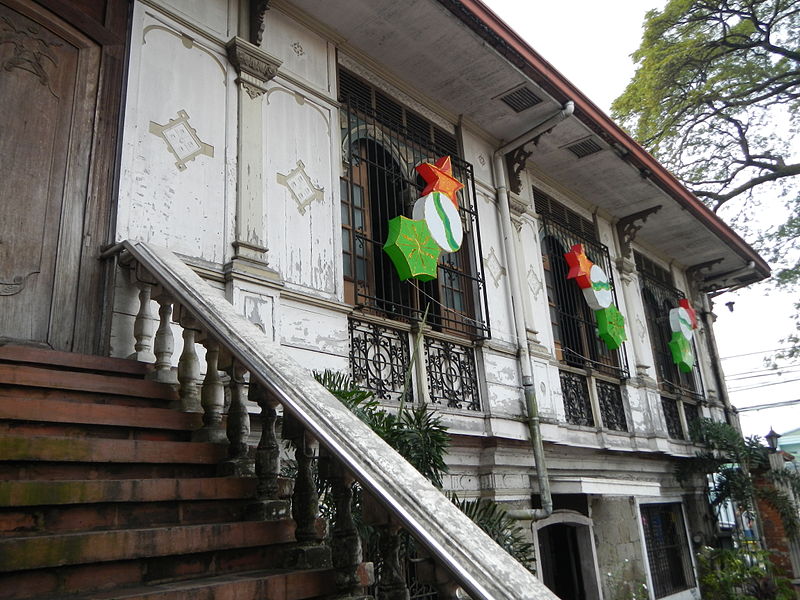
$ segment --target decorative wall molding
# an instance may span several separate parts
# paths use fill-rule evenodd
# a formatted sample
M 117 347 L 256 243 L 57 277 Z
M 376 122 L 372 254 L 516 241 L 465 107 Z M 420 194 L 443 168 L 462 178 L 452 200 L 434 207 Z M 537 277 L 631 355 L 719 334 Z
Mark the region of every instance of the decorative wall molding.
M 225 66 L 215 53 L 201 44 L 197 43 L 195 39 L 184 33 L 173 29 L 164 25 L 148 25 L 143 29 L 142 38 L 142 46 L 146 45 L 147 41 L 147 35 L 152 31 L 163 31 L 180 40 L 183 47 L 188 50 L 196 49 L 204 53 L 210 57 L 220 69 L 223 75 L 223 85 L 227 85 L 227 70 Z M 150 13 L 146 13 L 151 17 Z
M 278 73 L 282 61 L 270 55 L 251 43 L 239 37 L 234 37 L 226 45 L 226 49 L 229 60 L 236 70 L 238 76 L 236 82 L 244 88 L 252 99 L 266 93 L 266 83 L 273 79 Z
M 534 300 L 538 300 L 539 295 L 542 290 L 542 282 L 537 273 L 535 267 L 531 264 L 527 273 L 527 280 L 528 286 L 534 298 Z
M 150 120 L 149 132 L 163 140 L 169 150 L 176 158 L 176 165 L 181 172 L 187 168 L 187 163 L 193 160 L 198 156 L 205 155 L 211 158 L 214 154 L 214 147 L 200 140 L 195 130 L 189 123 L 189 114 L 184 110 L 179 110 L 177 119 L 171 119 L 165 126 Z
M 305 165 L 301 160 L 297 160 L 297 167 L 285 175 L 280 173 L 277 174 L 277 182 L 287 188 L 297 205 L 298 212 L 302 215 L 306 213 L 306 208 L 315 200 L 322 202 L 324 198 L 324 188 L 315 185 L 305 170 Z

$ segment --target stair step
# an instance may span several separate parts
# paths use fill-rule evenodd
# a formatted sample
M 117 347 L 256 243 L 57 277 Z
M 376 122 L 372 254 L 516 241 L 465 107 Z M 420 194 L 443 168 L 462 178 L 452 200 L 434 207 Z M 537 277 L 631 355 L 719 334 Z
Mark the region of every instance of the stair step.
M 0 481 L 17 480 L 98 480 L 185 478 L 204 478 L 217 476 L 218 464 L 114 463 L 94 463 L 89 465 L 78 462 L 43 462 L 39 461 L 23 462 L 0 462 Z
M 0 361 L 21 363 L 38 364 L 88 371 L 104 371 L 117 374 L 134 375 L 142 376 L 153 370 L 153 365 L 132 360 L 80 354 L 33 347 L 8 344 L 0 346 Z
M 226 445 L 200 442 L 186 442 L 131 440 L 122 439 L 118 440 L 43 436 L 33 437 L 8 435 L 0 437 L 0 464 L 4 461 L 38 461 L 100 463 L 148 463 L 215 464 L 227 457 L 227 449 Z
M 185 413 L 170 409 L 75 402 L 60 400 L 30 398 L 24 397 L 0 397 L 0 419 L 54 423 L 62 423 L 104 425 L 152 429 L 181 430 L 197 430 L 202 424 L 202 416 L 198 413 Z
M 8 364 L 0 364 L 0 382 L 9 385 L 27 386 L 54 389 L 90 392 L 173 401 L 177 398 L 176 392 L 168 385 L 152 381 L 143 380 L 84 372 L 64 371 L 22 365 Z
M 237 600 L 261 598 L 272 600 L 303 600 L 336 593 L 336 572 L 330 569 L 301 571 L 258 571 L 198 579 L 187 581 L 102 592 L 79 596 L 74 600 Z M 362 577 L 366 585 L 367 577 Z
M 232 499 L 253 497 L 256 485 L 256 478 L 215 478 L 174 478 L 133 480 L 129 479 L 113 480 L 20 481 L 0 481 L 0 506 L 13 507 L 124 502 L 149 502 L 187 500 Z M 291 480 L 283 478 L 279 480 L 281 498 L 290 493 Z
M 235 548 L 245 548 L 287 543 L 294 540 L 294 522 L 288 519 L 282 521 L 221 523 L 172 527 L 88 532 L 0 539 L 0 572 L 8 572 L 101 562 L 190 554 Z
M 148 502 L 126 502 L 94 504 L 39 506 L 32 510 L 0 509 L 0 539 L 83 532 L 132 528 L 170 527 L 243 521 L 246 517 L 248 505 L 253 501 L 244 497 L 240 499 Z

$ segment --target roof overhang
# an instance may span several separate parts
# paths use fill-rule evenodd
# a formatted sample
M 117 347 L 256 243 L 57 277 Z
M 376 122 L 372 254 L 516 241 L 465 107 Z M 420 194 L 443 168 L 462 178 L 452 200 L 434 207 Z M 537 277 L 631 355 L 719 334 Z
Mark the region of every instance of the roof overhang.
M 479 0 L 411 0 L 400 4 L 394 0 L 326 0 L 323 12 L 316 0 L 293 0 L 292 5 L 334 33 L 342 45 L 366 56 L 456 120 L 460 118 L 493 137 L 499 146 L 527 131 L 570 100 L 575 103 L 575 114 L 539 139 L 527 163 L 542 179 L 597 208 L 613 222 L 653 206 L 662 206 L 657 218 L 648 219 L 637 233 L 636 241 L 684 268 L 697 267 L 706 289 L 748 284 L 768 277 L 771 269 L 761 256 L 691 193 L 680 182 Z M 524 86 L 542 101 L 518 113 L 499 98 Z M 589 139 L 601 149 L 580 159 L 566 148 L 574 143 Z M 284 1 L 277 4 L 292 10 Z

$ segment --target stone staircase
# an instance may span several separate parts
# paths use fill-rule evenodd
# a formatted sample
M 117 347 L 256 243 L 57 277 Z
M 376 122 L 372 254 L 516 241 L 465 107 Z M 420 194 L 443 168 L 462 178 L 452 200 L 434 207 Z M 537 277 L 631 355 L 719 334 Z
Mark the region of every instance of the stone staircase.
M 151 366 L 134 361 L 80 355 L 18 346 L 0 346 L 0 599 L 60 598 L 93 599 L 287 600 L 325 597 L 336 593 L 336 572 L 330 568 L 301 570 L 281 568 L 297 546 L 293 519 L 247 520 L 256 492 L 256 478 L 219 476 L 221 463 L 228 457 L 227 445 L 192 441 L 192 432 L 201 427 L 201 414 L 174 411 L 175 393 L 171 386 L 144 379 Z M 280 496 L 289 496 L 289 482 L 282 479 Z M 324 535 L 325 523 L 318 521 L 319 539 Z M 366 570 L 359 571 L 366 584 Z

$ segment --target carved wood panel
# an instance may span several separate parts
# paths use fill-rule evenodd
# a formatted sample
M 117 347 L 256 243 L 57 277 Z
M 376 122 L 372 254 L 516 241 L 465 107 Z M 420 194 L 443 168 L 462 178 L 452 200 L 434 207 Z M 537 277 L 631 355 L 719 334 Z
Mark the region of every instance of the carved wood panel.
M 127 13 L 124 1 L 92 0 L 93 10 L 82 12 L 67 4 L 52 0 L 43 2 L 54 11 L 28 1 L 3 0 L 0 4 L 0 129 L 0 171 L 3 183 L 0 187 L 0 338 L 62 349 L 95 352 L 101 350 L 101 296 L 104 284 L 100 263 L 95 259 L 100 247 L 108 241 L 108 221 L 123 50 Z

